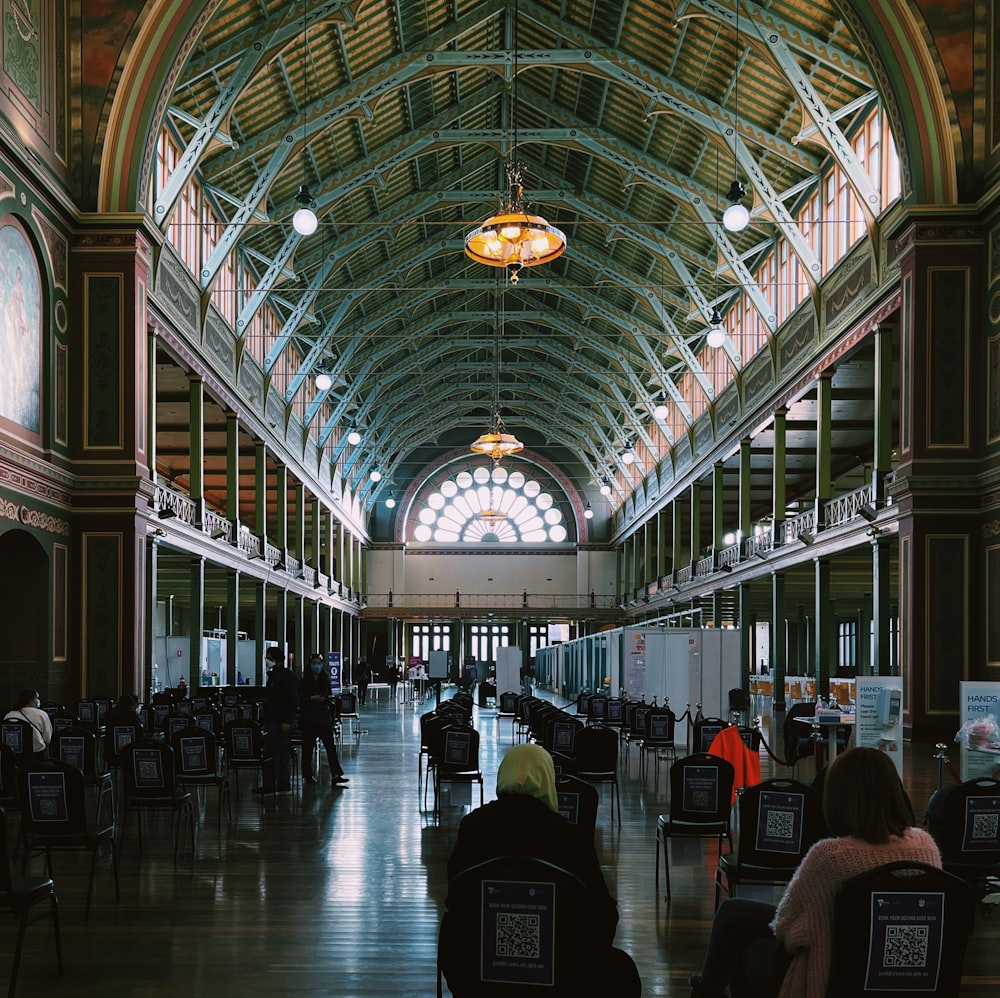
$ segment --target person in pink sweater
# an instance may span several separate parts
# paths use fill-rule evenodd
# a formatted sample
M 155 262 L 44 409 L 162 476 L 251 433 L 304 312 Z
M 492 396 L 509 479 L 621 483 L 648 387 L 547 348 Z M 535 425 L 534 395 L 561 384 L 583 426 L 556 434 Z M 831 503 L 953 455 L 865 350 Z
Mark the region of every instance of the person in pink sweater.
M 915 861 L 941 866 L 938 847 L 928 833 L 915 827 L 913 810 L 890 757 L 875 749 L 859 747 L 842 752 L 828 767 L 823 794 L 823 811 L 829 831 L 836 837 L 820 840 L 806 854 L 776 907 L 746 898 L 728 898 L 716 912 L 701 975 L 692 975 L 692 998 L 723 998 L 728 987 L 731 998 L 825 998 L 832 969 L 833 906 L 837 890 L 848 878 L 893 861 Z

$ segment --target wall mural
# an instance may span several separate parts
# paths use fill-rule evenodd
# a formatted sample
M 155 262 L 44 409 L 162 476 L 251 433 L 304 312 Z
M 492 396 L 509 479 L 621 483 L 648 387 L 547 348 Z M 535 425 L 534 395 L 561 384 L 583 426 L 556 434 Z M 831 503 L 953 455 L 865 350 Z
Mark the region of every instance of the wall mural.
M 40 433 L 40 374 L 41 306 L 40 276 L 34 252 L 21 230 L 13 224 L 0 225 L 0 340 L 0 355 L 4 360 L 0 367 L 0 416 L 35 434 Z

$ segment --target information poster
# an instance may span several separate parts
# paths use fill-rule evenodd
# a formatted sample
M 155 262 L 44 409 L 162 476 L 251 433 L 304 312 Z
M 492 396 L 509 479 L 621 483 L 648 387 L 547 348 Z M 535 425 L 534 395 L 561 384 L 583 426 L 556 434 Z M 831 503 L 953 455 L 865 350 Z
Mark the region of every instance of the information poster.
M 903 732 L 902 711 L 903 677 L 859 676 L 856 681 L 856 745 L 875 748 L 888 754 L 895 764 L 898 773 L 902 778 L 902 766 Z
M 871 934 L 865 991 L 935 991 L 940 969 L 944 896 L 938 892 L 872 892 Z
M 343 686 L 342 665 L 342 653 L 339 651 L 332 651 L 328 653 L 328 666 L 331 689 L 333 695 L 339 694 L 342 690 Z
M 481 978 L 483 982 L 490 982 L 553 987 L 555 982 L 555 891 L 552 883 L 497 881 L 484 881 L 482 885 L 483 895 Z
M 27 784 L 28 798 L 32 819 L 36 822 L 64 822 L 68 820 L 65 779 L 62 773 L 50 773 L 32 772 L 27 775 Z
M 955 740 L 961 745 L 961 778 L 965 781 L 981 776 L 989 776 L 995 767 L 1000 764 L 1000 728 L 997 723 L 1000 718 L 1000 683 L 966 681 L 960 684 L 960 716 L 961 726 Z
M 799 793 L 762 792 L 760 798 L 756 836 L 756 847 L 757 851 L 791 854 L 796 854 L 801 851 L 804 814 L 804 796 Z
M 83 737 L 67 736 L 59 739 L 59 753 L 60 761 L 77 768 L 83 770 L 84 766 L 84 754 L 85 750 Z
M 684 771 L 683 794 L 683 810 L 689 812 L 715 812 L 719 805 L 719 769 L 715 766 L 689 766 Z

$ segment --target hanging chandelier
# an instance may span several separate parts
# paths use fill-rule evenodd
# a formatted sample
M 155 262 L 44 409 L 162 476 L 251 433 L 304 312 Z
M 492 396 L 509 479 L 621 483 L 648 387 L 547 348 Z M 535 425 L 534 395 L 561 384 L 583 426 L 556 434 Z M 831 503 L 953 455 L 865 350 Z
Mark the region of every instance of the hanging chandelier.
M 523 203 L 523 168 L 518 161 L 517 118 L 518 44 L 519 10 L 515 1 L 513 32 L 513 72 L 508 121 L 512 124 L 511 156 L 505 166 L 507 193 L 500 212 L 493 215 L 465 237 L 465 252 L 470 258 L 485 265 L 504 269 L 511 283 L 516 285 L 522 269 L 550 262 L 562 254 L 566 247 L 566 238 L 562 231 L 551 225 L 541 216 L 529 214 Z
M 495 295 L 494 354 L 492 420 L 486 432 L 480 435 L 470 446 L 471 451 L 490 457 L 496 467 L 502 458 L 518 453 L 523 450 L 523 444 L 512 434 L 506 431 L 500 411 L 500 339 L 503 320 L 502 300 L 498 277 Z
M 506 519 L 506 514 L 502 511 L 490 508 L 479 512 L 478 517 L 486 523 L 491 528 L 495 526 Z

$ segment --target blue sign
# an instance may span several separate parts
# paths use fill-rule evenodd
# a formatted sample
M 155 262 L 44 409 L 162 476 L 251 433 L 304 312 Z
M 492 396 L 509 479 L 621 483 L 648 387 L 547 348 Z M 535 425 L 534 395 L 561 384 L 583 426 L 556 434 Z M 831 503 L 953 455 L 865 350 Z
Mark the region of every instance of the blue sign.
M 340 651 L 332 651 L 328 653 L 328 663 L 331 691 L 334 695 L 340 693 L 342 689 L 342 656 Z

